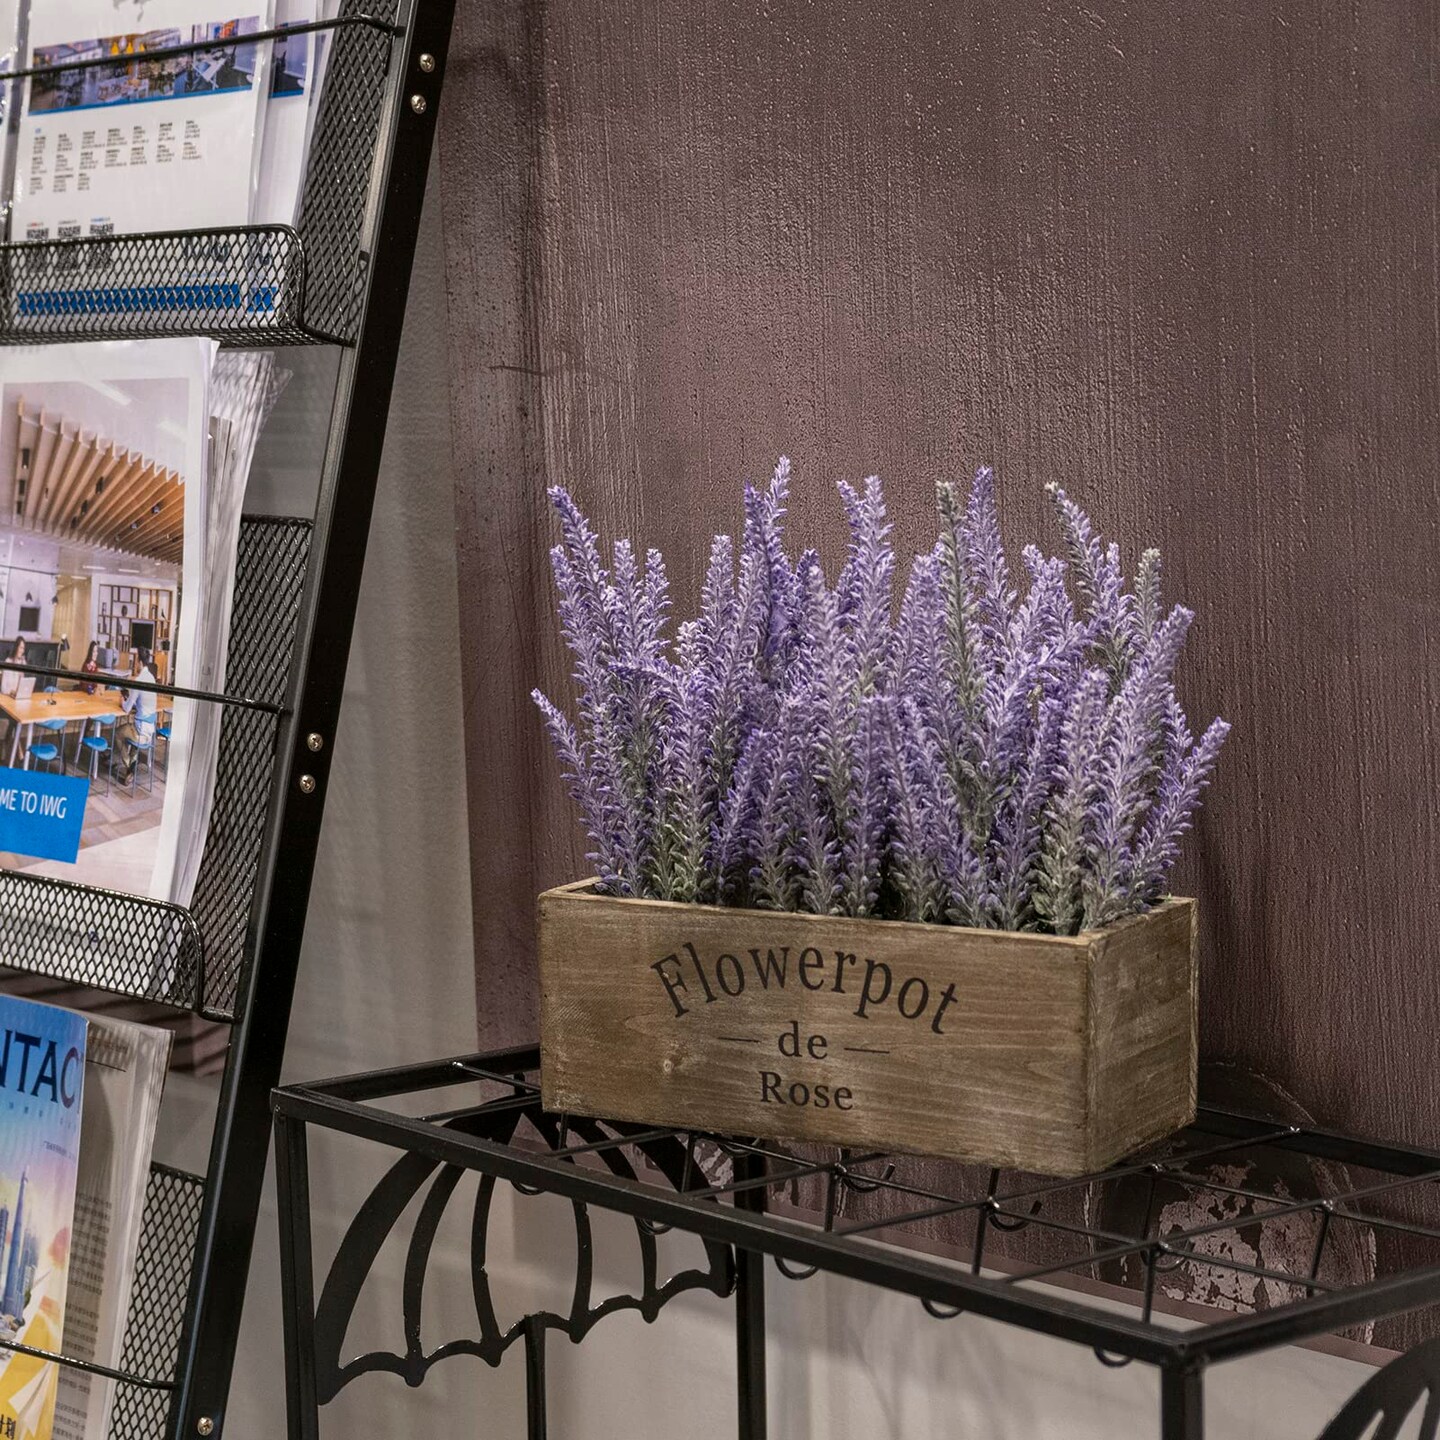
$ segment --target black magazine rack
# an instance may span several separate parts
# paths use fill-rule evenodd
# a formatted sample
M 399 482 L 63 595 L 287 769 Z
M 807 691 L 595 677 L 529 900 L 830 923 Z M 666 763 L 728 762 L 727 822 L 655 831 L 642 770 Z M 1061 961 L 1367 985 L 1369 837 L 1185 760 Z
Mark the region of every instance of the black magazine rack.
M 300 28 L 329 30 L 331 47 L 297 224 L 0 245 L 0 344 L 205 335 L 233 348 L 326 343 L 341 347 L 334 407 L 314 520 L 252 515 L 242 521 L 224 695 L 142 685 L 223 708 L 214 804 L 193 903 L 187 908 L 20 872 L 0 872 L 1 965 L 154 1002 L 232 1026 L 206 1175 L 152 1166 L 132 1300 L 118 1369 L 47 1357 L 118 1381 L 111 1435 L 133 1439 L 221 1434 L 269 1140 L 269 1095 L 279 1076 L 441 86 L 455 0 L 344 0 L 338 19 Z M 195 281 L 195 255 L 203 254 L 204 283 Z M 19 665 L 38 676 L 68 673 Z M 11 84 L 39 71 L 13 71 Z

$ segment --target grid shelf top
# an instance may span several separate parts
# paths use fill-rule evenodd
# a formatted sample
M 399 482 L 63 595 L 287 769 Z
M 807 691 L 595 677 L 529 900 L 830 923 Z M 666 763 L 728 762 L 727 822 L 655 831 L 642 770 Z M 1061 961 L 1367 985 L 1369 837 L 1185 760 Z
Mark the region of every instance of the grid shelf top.
M 1380 1144 L 1203 1105 L 1195 1123 L 1170 1140 L 1106 1171 L 1071 1180 L 952 1165 L 909 1155 L 863 1154 L 608 1121 L 546 1115 L 540 1100 L 537 1051 L 528 1049 L 465 1057 L 276 1090 L 274 1108 L 283 1116 L 356 1135 L 412 1154 L 774 1257 L 787 1276 L 821 1269 L 913 1295 L 939 1318 L 967 1311 L 1091 1346 L 1112 1363 L 1133 1359 L 1169 1367 L 1227 1359 L 1440 1304 L 1440 1152 Z M 1382 1231 L 1404 1237 L 1408 1262 L 1386 1270 L 1355 1237 Z M 894 1242 L 932 1237 L 941 1221 L 960 1242 L 955 1260 L 941 1260 Z M 472 1103 L 403 1114 L 423 1092 L 478 1086 Z M 1248 1309 L 1169 1303 L 1167 1296 L 1238 1292 L 1252 1299 Z M 679 1185 L 648 1159 L 679 1144 L 687 1158 Z M 784 1215 L 751 1209 L 759 1196 L 791 1202 Z M 1303 1177 L 1285 1185 L 1244 1183 L 1253 1174 Z M 1132 1304 L 1116 1313 L 1115 1293 L 1127 1292 Z

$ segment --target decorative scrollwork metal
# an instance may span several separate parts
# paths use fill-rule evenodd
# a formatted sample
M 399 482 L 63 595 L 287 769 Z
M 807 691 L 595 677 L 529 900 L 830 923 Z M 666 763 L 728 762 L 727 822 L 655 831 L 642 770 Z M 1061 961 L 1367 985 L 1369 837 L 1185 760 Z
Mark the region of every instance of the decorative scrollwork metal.
M 1440 1433 L 1440 1339 L 1425 1342 L 1391 1362 L 1367 1381 L 1323 1431 L 1318 1440 L 1394 1440 L 1424 1401 L 1424 1411 L 1415 1440 L 1436 1440 Z
M 411 1153 L 398 1160 L 372 1190 L 347 1231 L 326 1278 L 315 1313 L 317 1392 L 321 1403 L 328 1403 L 348 1382 L 367 1372 L 399 1374 L 409 1386 L 419 1386 L 432 1366 L 454 1355 L 471 1355 L 497 1367 L 510 1347 L 538 1329 L 555 1329 L 577 1343 L 606 1315 L 633 1309 L 652 1322 L 664 1305 L 683 1291 L 701 1289 L 725 1297 L 735 1285 L 734 1254 L 727 1245 L 705 1240 L 706 1267 L 683 1269 L 661 1280 L 656 1242 L 657 1227 L 635 1220 L 643 1272 L 638 1294 L 615 1294 L 598 1301 L 592 1295 L 594 1251 L 589 1210 L 583 1201 L 571 1201 L 577 1239 L 575 1283 L 568 1312 L 536 1311 L 503 1328 L 492 1298 L 487 1263 L 488 1225 L 497 1180 L 491 1175 L 480 1175 L 471 1224 L 471 1272 L 478 1335 L 452 1340 L 427 1350 L 421 1334 L 422 1300 L 431 1251 L 442 1219 L 466 1170 Z M 428 1186 L 407 1247 L 402 1296 L 405 1353 L 376 1350 L 342 1362 L 342 1349 L 360 1294 L 383 1246 L 413 1199 Z M 597 1123 L 570 1117 L 562 1136 L 560 1121 L 532 1107 L 513 1106 L 462 1114 L 447 1121 L 445 1127 L 500 1144 L 510 1144 L 523 1123 L 553 1152 L 573 1143 L 600 1145 L 615 1138 Z M 647 1161 L 678 1189 L 697 1173 L 687 1142 L 667 1136 L 635 1142 Z M 614 1144 L 585 1157 L 603 1163 L 615 1176 L 634 1181 L 637 1177 L 624 1148 Z

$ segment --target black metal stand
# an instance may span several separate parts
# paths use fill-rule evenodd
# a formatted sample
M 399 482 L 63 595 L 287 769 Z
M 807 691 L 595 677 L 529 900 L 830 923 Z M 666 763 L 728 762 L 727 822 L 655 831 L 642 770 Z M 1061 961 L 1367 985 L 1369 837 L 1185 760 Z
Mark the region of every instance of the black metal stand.
M 1194 1125 L 1157 1150 L 1103 1173 L 1067 1181 L 991 1173 L 982 1185 L 942 1189 L 907 1178 L 918 1162 L 905 1156 L 861 1155 L 547 1113 L 539 1100 L 537 1051 L 521 1050 L 435 1062 L 276 1091 L 286 1358 L 292 1440 L 317 1440 L 320 1409 L 360 1374 L 389 1370 L 416 1386 L 442 1358 L 469 1353 L 497 1366 L 512 1343 L 525 1344 L 530 1440 L 546 1435 L 543 1341 L 551 1328 L 578 1342 L 606 1313 L 634 1308 L 651 1320 L 669 1297 L 695 1287 L 735 1297 L 740 1440 L 764 1440 L 766 1433 L 764 1257 L 796 1281 L 822 1270 L 913 1296 L 937 1319 L 993 1319 L 1089 1347 L 1111 1368 L 1139 1361 L 1161 1369 L 1160 1440 L 1204 1440 L 1203 1379 L 1209 1365 L 1373 1320 L 1440 1304 L 1440 1229 L 1415 1220 L 1413 1207 L 1440 1183 L 1440 1154 L 1383 1145 L 1203 1107 Z M 549 1193 L 571 1201 L 580 1243 L 574 1300 L 568 1313 L 532 1312 L 505 1330 L 497 1322 L 485 1263 L 490 1200 L 501 1181 L 526 1194 Z M 306 1147 L 309 1125 L 354 1135 L 403 1153 L 359 1209 L 314 1301 Z M 425 1347 L 418 1301 L 436 1228 L 465 1171 L 478 1174 L 471 1256 L 478 1334 Z M 1419 1440 L 1436 1440 L 1440 1427 L 1440 1341 L 1422 1344 L 1374 1375 L 1319 1440 L 1390 1437 L 1422 1405 Z M 403 1298 L 407 1350 L 341 1358 L 355 1301 L 387 1236 L 422 1190 L 426 1195 L 410 1241 Z M 1249 1313 L 1211 1309 L 1183 1331 L 1157 1318 L 1164 1290 L 1190 1267 L 1267 1281 L 1273 1301 Z M 643 1250 L 644 1282 L 639 1293 L 591 1303 L 590 1206 L 632 1217 Z M 1334 1270 L 1336 1233 L 1352 1226 L 1404 1235 L 1424 1248 L 1423 1263 L 1348 1278 Z M 1293 1196 L 1248 1189 L 1233 1178 L 1259 1157 L 1316 1159 L 1321 1178 L 1352 1166 L 1366 1176 Z M 1213 1238 L 1298 1220 L 1314 1235 L 1302 1259 L 1250 1263 Z M 969 1255 L 949 1264 L 894 1244 L 910 1226 L 941 1215 L 970 1224 Z M 657 1274 L 654 1237 L 671 1228 L 703 1239 L 710 1265 L 663 1279 Z M 1243 1217 L 1162 1229 L 1157 1194 L 1245 1206 Z M 1096 1303 L 1094 1278 L 1132 1262 L 1131 1313 Z M 427 1091 L 450 1092 L 444 1106 L 418 1118 L 387 1107 Z M 799 1193 L 817 1221 L 769 1213 L 767 1196 Z M 1110 1228 L 1116 1196 L 1140 1195 L 1134 1229 Z M 1028 1229 L 1044 1259 L 1007 1238 Z M 472 1092 L 456 1105 L 454 1088 Z
M 338 20 L 306 28 L 329 30 L 330 56 L 297 225 L 0 244 L 0 345 L 202 334 L 233 348 L 328 343 L 342 348 L 315 520 L 255 516 L 242 523 L 225 695 L 143 686 L 224 706 L 213 812 L 193 901 L 189 909 L 19 872 L 0 872 L 4 965 L 159 1003 L 233 1025 L 207 1174 L 201 1178 L 154 1167 L 121 1365 L 114 1373 L 58 1355 L 62 1364 L 114 1374 L 119 1381 L 111 1435 L 127 1440 L 221 1434 L 269 1140 L 269 1092 L 279 1077 L 455 0 L 344 0 Z M 108 63 L 105 59 L 42 67 L 50 71 Z

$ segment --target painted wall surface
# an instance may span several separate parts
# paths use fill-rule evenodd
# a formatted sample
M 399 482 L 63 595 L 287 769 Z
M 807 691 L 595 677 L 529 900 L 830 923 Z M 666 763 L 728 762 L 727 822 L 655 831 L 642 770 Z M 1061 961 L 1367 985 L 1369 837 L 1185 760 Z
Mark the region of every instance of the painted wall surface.
M 442 137 L 466 684 L 480 1012 L 487 1035 L 533 1030 L 532 895 L 583 870 L 583 848 L 526 694 L 535 683 L 563 694 L 567 669 L 551 617 L 544 485 L 569 484 L 605 529 L 666 550 L 683 613 L 710 533 L 734 527 L 740 478 L 764 478 L 779 452 L 794 457 L 793 531 L 835 559 L 843 536 L 832 482 L 879 471 L 888 483 L 902 553 L 925 543 L 935 480 L 995 464 L 1007 538 L 1058 545 L 1041 486 L 1062 480 L 1133 560 L 1148 542 L 1165 551 L 1169 592 L 1198 611 L 1182 681 L 1195 720 L 1223 713 L 1236 727 L 1176 886 L 1204 902 L 1202 1043 L 1209 1055 L 1262 1073 L 1327 1123 L 1440 1144 L 1440 1093 L 1430 1080 L 1440 1008 L 1435 770 L 1440 548 L 1440 232 L 1440 23 L 1430 3 L 1087 4 L 807 4 L 804 0 L 464 6 Z
M 4 598 L 3 621 L 0 625 L 0 634 L 10 638 L 23 633 L 28 638 L 50 638 L 59 578 L 56 574 L 13 567 L 0 575 L 0 589 Z M 38 611 L 38 623 L 22 631 L 20 624 L 22 611 L 33 608 Z

